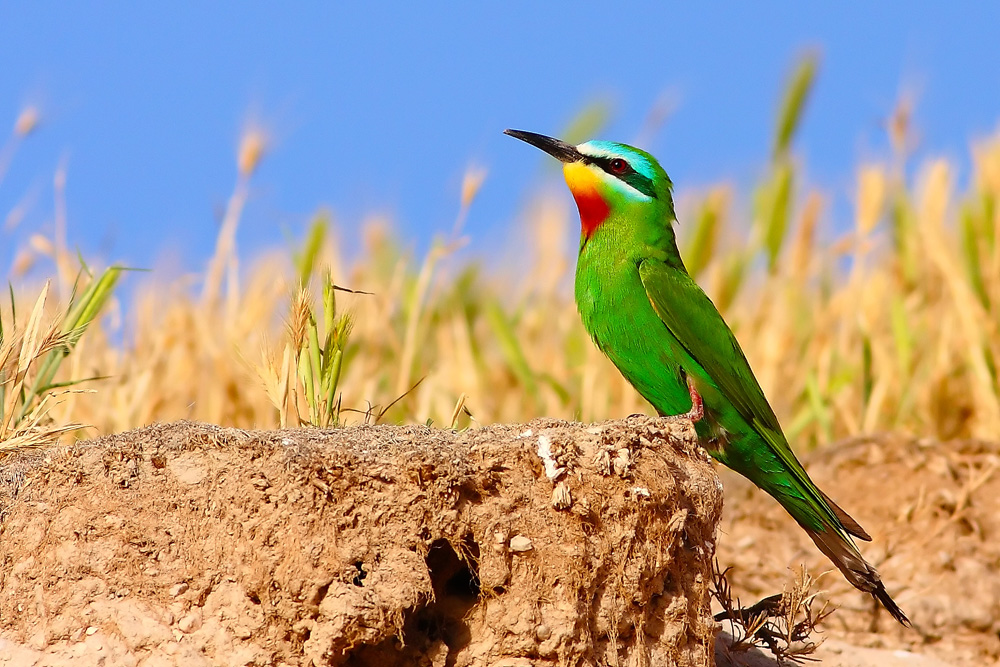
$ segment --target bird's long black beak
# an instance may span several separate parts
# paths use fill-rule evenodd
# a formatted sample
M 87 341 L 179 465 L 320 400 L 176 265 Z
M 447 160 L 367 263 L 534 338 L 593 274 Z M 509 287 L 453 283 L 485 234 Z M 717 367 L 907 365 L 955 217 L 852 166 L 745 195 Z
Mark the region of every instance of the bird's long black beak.
M 544 151 L 564 163 L 570 163 L 580 161 L 584 158 L 576 147 L 558 139 L 535 133 L 517 130 L 508 129 L 503 132 L 508 135 L 526 142 Z

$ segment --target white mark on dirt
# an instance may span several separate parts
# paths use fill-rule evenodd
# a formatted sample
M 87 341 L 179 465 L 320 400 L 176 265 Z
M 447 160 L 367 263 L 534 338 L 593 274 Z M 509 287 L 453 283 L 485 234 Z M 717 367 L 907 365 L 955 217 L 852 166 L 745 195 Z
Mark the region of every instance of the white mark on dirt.
M 558 467 L 556 462 L 552 454 L 552 442 L 546 435 L 538 435 L 538 443 L 537 452 L 543 463 L 546 475 L 551 480 L 556 480 L 565 472 L 565 468 Z
M 642 498 L 651 498 L 651 493 L 647 488 L 643 487 L 633 487 L 631 490 L 634 495 L 637 499 L 641 497 Z
M 527 438 L 531 437 L 533 435 L 533 431 L 530 429 L 528 429 L 517 436 L 518 439 Z

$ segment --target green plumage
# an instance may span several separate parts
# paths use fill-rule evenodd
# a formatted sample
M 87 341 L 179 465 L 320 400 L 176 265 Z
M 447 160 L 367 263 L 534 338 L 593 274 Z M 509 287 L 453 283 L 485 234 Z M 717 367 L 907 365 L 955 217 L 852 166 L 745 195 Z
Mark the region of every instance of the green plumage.
M 776 499 L 855 586 L 874 595 L 901 624 L 909 621 L 887 593 L 876 570 L 865 562 L 850 536 L 870 540 L 864 529 L 817 488 L 796 458 L 737 341 L 710 299 L 688 274 L 677 249 L 673 226 L 675 220 L 669 178 L 653 157 L 639 149 L 608 142 L 590 142 L 574 147 L 539 134 L 507 131 L 564 161 L 567 181 L 579 205 L 584 230 L 576 269 L 575 296 L 584 326 L 596 344 L 660 416 L 681 415 L 692 408 L 689 383 L 703 400 L 704 416 L 695 425 L 701 443 L 719 461 L 743 475 Z

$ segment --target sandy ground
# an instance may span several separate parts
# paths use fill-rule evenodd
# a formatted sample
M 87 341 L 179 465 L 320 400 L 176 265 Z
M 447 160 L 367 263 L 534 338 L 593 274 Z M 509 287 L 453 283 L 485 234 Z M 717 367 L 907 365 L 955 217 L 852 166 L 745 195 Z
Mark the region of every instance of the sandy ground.
M 803 563 L 818 579 L 828 601 L 837 609 L 822 626 L 831 646 L 841 651 L 844 642 L 873 649 L 914 651 L 956 665 L 997 664 L 1000 654 L 1000 444 L 974 441 L 936 442 L 889 436 L 846 441 L 803 457 L 807 468 L 820 487 L 864 526 L 873 537 L 872 544 L 859 544 L 865 556 L 877 566 L 888 589 L 913 622 L 913 631 L 900 627 L 867 596 L 853 590 L 773 500 L 730 471 L 720 470 L 726 491 L 724 516 L 718 541 L 718 558 L 722 567 L 733 567 L 728 579 L 745 604 L 778 591 L 793 578 L 792 569 Z
M 887 436 L 842 443 L 803 458 L 817 483 L 862 524 L 875 539 L 861 549 L 878 566 L 891 593 L 913 620 L 914 630 L 905 630 L 844 581 L 774 501 L 742 479 L 706 461 L 681 425 L 665 434 L 617 421 L 598 427 L 540 420 L 527 425 L 490 427 L 458 434 L 416 427 L 363 427 L 333 431 L 246 432 L 188 423 L 152 427 L 30 457 L 0 466 L 0 665 L 425 665 L 429 667 L 561 665 L 709 664 L 714 628 L 708 619 L 711 548 L 718 525 L 717 558 L 743 604 L 782 591 L 802 563 L 818 578 L 823 598 L 836 608 L 812 638 L 825 640 L 815 656 L 828 665 L 929 667 L 994 664 L 1000 659 L 1000 444 L 977 442 L 930 442 Z M 714 648 L 718 665 L 774 666 L 763 652 L 731 652 L 723 635 Z M 722 511 L 716 468 L 726 488 Z
M 324 431 L 248 432 L 189 423 L 152 427 L 30 457 L 2 468 L 5 514 L 0 530 L 0 665 L 424 665 L 429 667 L 621 664 L 710 665 L 716 631 L 710 615 L 711 562 L 723 493 L 712 464 L 695 444 L 689 424 L 667 433 L 610 422 L 599 427 L 540 420 L 527 425 L 493 427 L 457 433 L 420 427 L 362 427 Z

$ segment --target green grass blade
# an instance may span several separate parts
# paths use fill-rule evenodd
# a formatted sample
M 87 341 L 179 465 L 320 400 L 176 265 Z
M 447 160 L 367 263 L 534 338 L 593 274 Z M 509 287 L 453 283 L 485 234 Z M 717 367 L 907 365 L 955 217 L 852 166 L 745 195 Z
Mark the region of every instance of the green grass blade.
M 773 158 L 777 159 L 787 154 L 796 131 L 801 122 L 806 102 L 813 86 L 818 65 L 818 59 L 816 55 L 810 53 L 805 55 L 798 63 L 788 85 L 785 90 L 778 117 L 778 122 L 773 150 Z
M 293 252 L 293 263 L 298 275 L 300 285 L 309 285 L 316 261 L 321 251 L 329 229 L 331 220 L 329 212 L 321 211 L 313 219 L 301 250 Z
M 709 195 L 702 203 L 695 218 L 694 231 L 683 255 L 685 264 L 690 275 L 695 278 L 699 276 L 711 260 L 715 252 L 721 217 L 720 207 L 715 197 Z
M 516 332 L 497 302 L 491 302 L 486 309 L 486 317 L 494 335 L 500 343 L 501 350 L 511 369 L 533 401 L 538 399 L 538 385 L 534 374 L 530 367 L 524 354 Z

